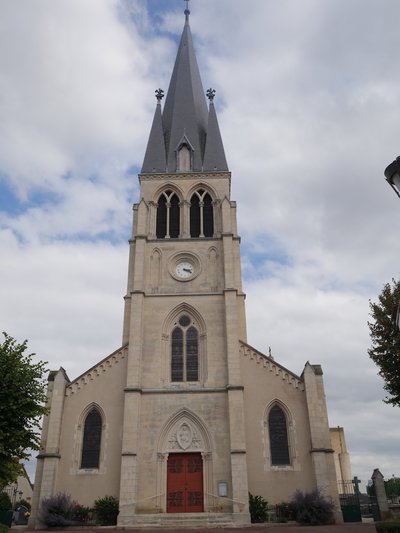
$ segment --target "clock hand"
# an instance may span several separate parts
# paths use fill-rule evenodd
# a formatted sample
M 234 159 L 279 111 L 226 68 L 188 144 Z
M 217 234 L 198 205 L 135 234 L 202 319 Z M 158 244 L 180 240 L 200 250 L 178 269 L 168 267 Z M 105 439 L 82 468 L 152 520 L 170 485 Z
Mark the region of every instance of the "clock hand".
M 192 270 L 187 268 L 183 268 L 184 271 L 187 272 L 191 273 L 192 271 Z

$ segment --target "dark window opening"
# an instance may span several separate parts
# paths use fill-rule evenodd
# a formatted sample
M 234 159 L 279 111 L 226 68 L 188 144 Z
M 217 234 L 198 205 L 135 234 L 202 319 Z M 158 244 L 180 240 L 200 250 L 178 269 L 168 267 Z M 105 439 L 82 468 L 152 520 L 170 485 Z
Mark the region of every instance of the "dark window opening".
M 270 411 L 268 420 L 269 428 L 269 433 L 271 456 L 271 465 L 289 465 L 290 463 L 288 440 L 286 417 L 282 409 L 276 404 Z
M 214 233 L 214 223 L 213 204 L 211 196 L 204 190 L 200 189 L 194 193 L 191 199 L 190 212 L 190 234 L 192 238 L 205 237 L 213 237 Z
M 156 225 L 156 234 L 157 238 L 165 238 L 167 230 L 167 200 L 163 193 L 158 200 L 157 214 Z
M 193 326 L 189 325 L 193 322 L 187 315 L 183 315 L 178 322 L 180 326 L 175 327 L 171 336 L 171 382 L 198 381 L 199 377 L 199 349 L 198 330 Z
M 171 199 L 170 216 L 169 220 L 170 220 L 169 236 L 172 238 L 178 238 L 180 230 L 180 213 L 179 198 L 174 194 Z
M 205 237 L 213 237 L 214 231 L 213 209 L 212 200 L 208 193 L 204 196 L 203 217 L 203 232 Z
M 194 194 L 191 199 L 190 214 L 190 234 L 192 238 L 198 238 L 200 235 L 200 200 L 197 194 Z
M 101 441 L 102 421 L 101 415 L 95 407 L 88 414 L 85 421 L 84 428 L 81 462 L 81 468 L 99 468 L 100 452 Z
M 179 328 L 175 328 L 172 333 L 171 373 L 171 380 L 175 382 L 179 382 L 183 381 L 184 368 L 183 353 L 183 331 Z
M 186 333 L 186 347 L 187 365 L 186 372 L 187 376 L 187 381 L 198 381 L 198 332 L 194 327 L 190 327 Z

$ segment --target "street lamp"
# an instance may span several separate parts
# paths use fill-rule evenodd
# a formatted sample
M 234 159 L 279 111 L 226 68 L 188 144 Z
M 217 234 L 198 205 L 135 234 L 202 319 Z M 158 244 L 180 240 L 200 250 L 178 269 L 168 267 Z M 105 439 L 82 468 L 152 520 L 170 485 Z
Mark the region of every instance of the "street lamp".
M 400 156 L 398 156 L 395 161 L 388 165 L 384 172 L 386 180 L 400 198 Z

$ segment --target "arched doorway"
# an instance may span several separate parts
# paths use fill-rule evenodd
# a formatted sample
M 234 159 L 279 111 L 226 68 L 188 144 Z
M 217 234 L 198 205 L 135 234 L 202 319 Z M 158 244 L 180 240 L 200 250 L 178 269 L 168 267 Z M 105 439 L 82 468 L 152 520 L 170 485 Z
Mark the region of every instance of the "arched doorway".
M 157 489 L 159 496 L 159 506 L 165 513 L 185 513 L 208 512 L 212 507 L 212 448 L 210 436 L 204 424 L 197 415 L 187 409 L 183 408 L 173 415 L 165 425 L 161 432 L 158 444 L 157 477 Z

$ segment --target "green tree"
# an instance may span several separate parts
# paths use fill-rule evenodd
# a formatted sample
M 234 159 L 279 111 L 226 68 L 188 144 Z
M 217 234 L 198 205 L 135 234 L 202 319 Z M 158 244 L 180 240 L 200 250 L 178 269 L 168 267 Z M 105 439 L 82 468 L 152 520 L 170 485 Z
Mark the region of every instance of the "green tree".
M 0 393 L 0 487 L 14 481 L 20 472 L 19 460 L 28 459 L 30 450 L 38 450 L 40 442 L 39 428 L 41 416 L 47 412 L 45 405 L 46 401 L 45 384 L 43 376 L 46 371 L 44 362 L 33 363 L 34 354 L 26 354 L 27 346 L 27 340 L 21 344 L 4 332 L 4 341 L 0 345 L 0 374 L 1 378 Z
M 400 406 L 400 331 L 398 321 L 398 314 L 400 299 L 400 282 L 393 279 L 391 284 L 385 284 L 381 293 L 378 298 L 378 302 L 370 302 L 370 313 L 374 321 L 368 323 L 372 345 L 368 352 L 369 355 L 379 368 L 379 374 L 385 382 L 384 389 L 390 394 L 383 400 L 389 404 Z
M 394 498 L 392 497 L 400 496 L 400 478 L 396 477 L 392 477 L 392 478 L 386 481 L 385 482 L 385 487 L 386 493 L 389 498 Z

